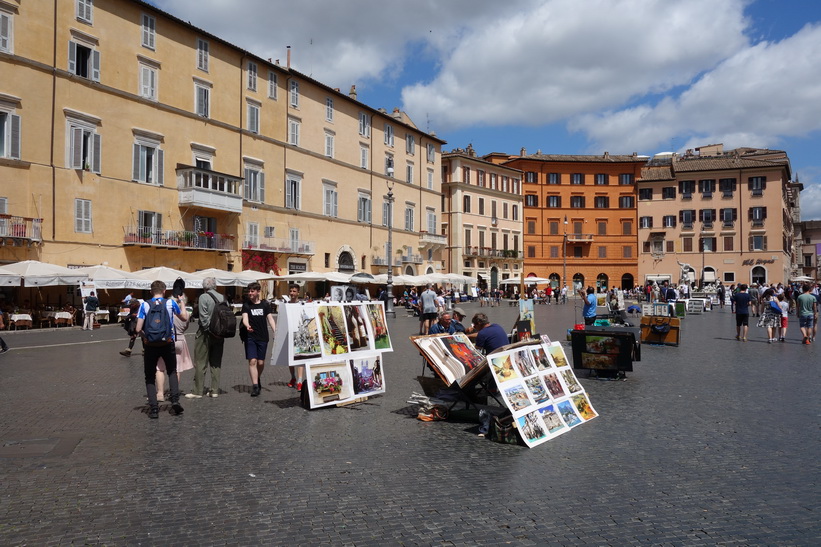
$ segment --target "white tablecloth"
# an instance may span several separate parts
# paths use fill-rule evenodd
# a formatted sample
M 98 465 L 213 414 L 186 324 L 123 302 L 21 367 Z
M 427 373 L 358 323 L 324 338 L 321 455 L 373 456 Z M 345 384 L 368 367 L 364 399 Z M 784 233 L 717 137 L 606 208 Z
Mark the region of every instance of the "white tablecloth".
M 17 321 L 32 321 L 32 316 L 28 314 L 14 314 L 10 315 L 10 321 L 16 322 Z
M 57 319 L 72 319 L 72 314 L 68 312 L 64 311 L 44 311 L 41 316 L 47 317 L 51 317 Z

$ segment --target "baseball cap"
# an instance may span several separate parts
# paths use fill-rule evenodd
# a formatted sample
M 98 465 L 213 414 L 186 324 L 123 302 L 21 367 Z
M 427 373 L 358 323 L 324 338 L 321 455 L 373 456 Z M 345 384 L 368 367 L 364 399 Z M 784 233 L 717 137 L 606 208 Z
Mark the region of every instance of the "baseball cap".
M 454 314 L 457 314 L 461 316 L 462 317 L 466 317 L 467 314 L 465 312 L 461 307 L 456 307 L 452 310 Z

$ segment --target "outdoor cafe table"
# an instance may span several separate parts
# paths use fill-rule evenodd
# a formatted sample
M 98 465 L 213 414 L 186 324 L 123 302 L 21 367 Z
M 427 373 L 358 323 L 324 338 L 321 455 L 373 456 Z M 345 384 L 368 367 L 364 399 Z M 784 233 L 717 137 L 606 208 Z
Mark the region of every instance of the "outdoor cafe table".
M 11 314 L 9 320 L 10 318 L 10 329 L 13 325 L 16 329 L 19 327 L 23 327 L 32 328 L 32 316 L 29 314 Z

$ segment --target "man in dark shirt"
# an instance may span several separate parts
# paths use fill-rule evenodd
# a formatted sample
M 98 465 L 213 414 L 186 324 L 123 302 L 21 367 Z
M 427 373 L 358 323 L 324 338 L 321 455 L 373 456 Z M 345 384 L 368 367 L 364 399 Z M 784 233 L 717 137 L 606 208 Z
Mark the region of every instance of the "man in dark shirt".
M 501 347 L 510 343 L 508 335 L 500 325 L 490 323 L 488 317 L 482 313 L 478 313 L 473 316 L 472 321 L 473 327 L 477 333 L 475 343 L 476 347 L 480 348 L 487 354 Z
M 261 375 L 264 368 L 264 363 L 269 340 L 269 326 L 272 331 L 276 331 L 276 326 L 272 312 L 272 308 L 267 300 L 262 300 L 260 296 L 262 286 L 257 281 L 248 285 L 248 298 L 242 307 L 242 323 L 247 333 L 247 337 L 244 343 L 245 347 L 245 355 L 249 362 L 249 374 L 252 382 L 251 397 L 258 397 L 261 392 Z
M 749 319 L 749 312 L 751 299 L 748 293 L 746 284 L 740 284 L 737 293 L 732 298 L 735 308 L 737 332 L 736 339 L 747 342 L 747 335 Z

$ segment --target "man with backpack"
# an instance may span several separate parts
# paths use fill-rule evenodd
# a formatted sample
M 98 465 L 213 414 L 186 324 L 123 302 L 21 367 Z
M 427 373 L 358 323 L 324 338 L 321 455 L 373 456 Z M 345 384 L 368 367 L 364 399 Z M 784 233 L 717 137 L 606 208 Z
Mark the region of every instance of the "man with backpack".
M 183 412 L 183 408 L 179 403 L 179 387 L 176 370 L 175 338 L 172 313 L 184 320 L 188 320 L 188 312 L 173 299 L 165 299 L 166 284 L 158 279 L 151 284 L 152 299 L 142 303 L 137 316 L 136 331 L 142 336 L 144 352 L 144 373 L 149 405 L 149 418 L 156 420 L 159 416 L 156 383 L 156 369 L 158 361 L 161 357 L 166 365 L 171 391 L 172 413 L 177 416 Z
M 193 392 L 186 394 L 186 398 L 193 399 L 203 398 L 204 392 L 204 382 L 206 367 L 209 367 L 211 376 L 210 397 L 215 398 L 219 396 L 219 386 L 224 344 L 224 338 L 234 336 L 236 329 L 236 318 L 233 319 L 233 332 L 218 332 L 226 327 L 216 325 L 216 323 L 229 323 L 230 319 L 225 312 L 231 309 L 226 306 L 224 297 L 215 290 L 216 282 L 215 277 L 208 277 L 203 280 L 202 286 L 205 292 L 198 298 L 199 320 L 199 327 L 195 337 L 194 357 L 195 371 Z M 232 318 L 234 312 L 229 312 Z

